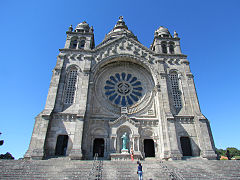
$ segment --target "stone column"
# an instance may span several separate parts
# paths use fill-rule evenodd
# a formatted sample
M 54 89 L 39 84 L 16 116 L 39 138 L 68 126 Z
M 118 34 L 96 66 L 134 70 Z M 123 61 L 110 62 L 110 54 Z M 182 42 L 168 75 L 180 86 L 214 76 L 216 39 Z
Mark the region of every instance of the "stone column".
M 116 151 L 116 139 L 117 135 L 116 134 L 112 134 L 111 136 L 110 134 L 110 153 L 115 153 Z
M 24 156 L 24 158 L 29 159 L 43 159 L 45 154 L 44 148 L 47 132 L 50 116 L 45 116 L 40 113 L 35 119 L 35 123 L 31 139 L 29 147 L 27 151 Z
M 48 110 L 48 114 L 50 114 L 53 109 L 54 109 L 56 104 L 57 96 L 60 80 L 60 76 L 62 72 L 61 72 L 63 67 L 63 63 L 65 59 L 65 55 L 64 55 L 60 53 L 58 57 L 57 58 L 57 62 L 55 68 L 54 67 L 53 72 L 49 89 L 46 104 L 44 110 L 46 113 Z
M 177 41 L 175 41 L 175 46 L 174 50 L 175 54 L 182 54 L 180 46 L 180 40 L 179 37 Z
M 57 94 L 57 92 L 59 84 L 61 71 L 63 66 L 63 62 L 65 58 L 64 54 L 60 53 L 58 57 L 57 58 L 57 63 L 54 69 L 53 68 L 53 72 L 49 89 L 46 104 L 44 109 L 35 119 L 35 123 L 31 139 L 30 145 L 28 150 L 24 156 L 26 158 L 41 159 L 45 156 L 44 147 L 45 143 L 47 134 L 48 126 L 50 122 L 51 114 L 55 106 Z
M 135 139 L 133 135 L 132 140 L 132 146 L 134 152 L 135 146 Z
M 82 117 L 78 117 L 76 121 L 75 131 L 73 143 L 73 147 L 70 153 L 69 157 L 73 160 L 79 159 L 78 160 L 82 159 L 82 137 L 84 121 Z
M 168 42 L 167 47 L 167 54 L 171 54 L 170 51 L 170 44 Z
M 156 39 L 155 42 L 155 51 L 158 53 L 162 53 L 161 41 L 160 41 Z
M 169 137 L 167 120 L 170 118 L 171 119 L 173 119 L 173 114 L 172 116 L 169 100 L 168 93 L 167 78 L 167 74 L 164 67 L 165 61 L 164 59 L 159 59 L 157 63 L 158 73 L 158 80 L 156 98 L 157 96 L 157 107 L 160 107 L 158 108 L 159 128 L 159 135 L 161 139 L 161 144 L 162 150 L 160 156 L 160 158 L 170 158 L 170 151 L 171 149 Z
M 112 137 L 112 142 L 113 140 L 112 145 L 113 149 L 111 150 L 114 152 L 116 152 L 116 137 Z
M 201 148 L 201 152 L 200 156 L 207 159 L 216 159 L 217 155 L 215 153 L 215 147 L 213 139 L 212 134 L 209 123 L 210 122 L 206 119 L 200 119 L 199 122 L 201 134 L 201 136 L 200 140 L 202 145 Z
M 72 152 L 71 150 L 70 157 L 72 159 L 82 159 L 82 136 L 84 125 L 84 119 L 86 112 L 88 99 L 89 79 L 89 75 L 91 63 L 90 59 L 92 58 L 89 56 L 85 58 L 83 73 L 82 72 L 81 79 L 83 81 L 79 81 L 78 87 L 79 87 L 77 91 L 78 97 L 77 95 L 75 106 L 76 104 L 76 108 L 78 111 L 77 120 L 75 128 L 75 133 L 74 138 Z M 80 95 L 81 93 L 81 97 Z
M 65 45 L 64 49 L 65 47 L 66 49 L 70 47 L 71 41 L 71 34 L 70 36 L 71 32 L 67 32 L 67 37 Z
M 107 157 L 109 152 L 108 151 L 108 139 L 106 138 L 104 138 L 104 157 Z
M 137 151 L 140 151 L 140 137 L 137 137 Z
M 175 124 L 175 120 L 173 119 L 169 119 L 168 122 L 168 131 L 169 135 L 170 147 L 170 159 L 175 160 L 180 160 L 182 158 L 182 154 L 181 154 L 179 149 L 177 137 Z
M 189 107 L 187 107 L 188 111 L 190 111 L 190 108 L 192 108 L 192 111 L 196 113 L 198 115 L 202 114 L 201 113 L 201 112 L 198 99 L 195 86 L 194 82 L 194 78 L 192 73 L 190 72 L 189 63 L 187 60 L 182 60 L 182 62 L 184 66 L 184 68 L 186 72 L 186 80 L 185 85 L 186 83 L 186 89 L 188 89 L 188 96 L 186 97 L 191 104 L 191 107 Z

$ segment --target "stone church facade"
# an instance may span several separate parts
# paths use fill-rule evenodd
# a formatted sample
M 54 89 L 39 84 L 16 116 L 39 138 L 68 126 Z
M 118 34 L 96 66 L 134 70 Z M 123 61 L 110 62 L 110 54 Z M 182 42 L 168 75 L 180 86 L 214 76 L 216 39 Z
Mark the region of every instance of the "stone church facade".
M 57 156 L 68 156 L 72 159 L 92 159 L 95 154 L 106 159 L 121 158 L 122 140 L 121 138 L 125 132 L 128 136 L 127 149 L 133 148 L 135 154 L 142 158 L 149 157 L 154 157 L 162 159 L 180 159 L 184 156 L 199 156 L 203 158 L 212 159 L 216 158 L 214 143 L 208 119 L 202 114 L 200 109 L 193 78 L 186 55 L 182 54 L 180 46 L 180 39 L 175 31 L 172 37 L 167 28 L 161 27 L 155 31 L 153 42 L 150 48 L 143 46 L 134 34 L 129 30 L 121 16 L 117 23 L 100 44 L 95 47 L 93 29 L 85 22 L 78 24 L 74 31 L 71 25 L 67 33 L 66 45 L 59 53 L 52 77 L 45 107 L 43 111 L 35 118 L 35 123 L 31 140 L 28 150 L 24 158 L 42 159 Z

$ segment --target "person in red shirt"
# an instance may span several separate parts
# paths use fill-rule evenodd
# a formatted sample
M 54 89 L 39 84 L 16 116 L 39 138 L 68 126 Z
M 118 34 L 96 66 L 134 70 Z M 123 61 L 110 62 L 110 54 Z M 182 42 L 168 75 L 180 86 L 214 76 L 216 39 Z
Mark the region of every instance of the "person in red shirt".
M 133 162 L 134 160 L 134 152 L 132 146 L 130 151 L 131 159 Z

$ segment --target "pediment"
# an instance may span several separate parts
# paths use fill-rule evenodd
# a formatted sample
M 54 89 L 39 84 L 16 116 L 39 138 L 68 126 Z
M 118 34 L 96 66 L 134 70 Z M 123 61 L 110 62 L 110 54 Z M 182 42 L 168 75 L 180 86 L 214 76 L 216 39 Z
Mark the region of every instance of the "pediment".
M 102 61 L 101 60 L 111 56 L 123 55 L 125 54 L 141 58 L 141 59 L 145 59 L 146 61 L 153 62 L 155 59 L 155 52 L 148 48 L 143 45 L 137 41 L 133 39 L 126 36 L 122 36 L 122 37 L 117 38 L 100 45 L 95 48 L 96 56 L 95 61 L 96 59 L 96 62 Z
M 117 126 L 119 126 L 126 123 L 129 124 L 134 125 L 135 126 L 139 124 L 139 123 L 136 122 L 130 118 L 126 115 L 123 115 L 121 116 L 117 119 L 113 121 L 110 121 L 109 123 L 110 127 Z

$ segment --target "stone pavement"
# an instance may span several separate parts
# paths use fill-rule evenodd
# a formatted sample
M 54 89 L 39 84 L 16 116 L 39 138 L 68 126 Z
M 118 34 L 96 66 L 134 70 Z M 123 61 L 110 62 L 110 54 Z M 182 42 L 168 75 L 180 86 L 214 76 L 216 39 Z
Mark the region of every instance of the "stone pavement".
M 93 179 L 116 180 L 138 180 L 137 171 L 137 166 L 136 161 L 107 161 L 109 160 L 98 161 L 94 169 L 94 161 L 69 160 L 66 158 L 54 158 L 47 160 L 0 160 L 0 179 L 7 180 L 31 180 L 39 179 L 44 180 L 65 180 L 69 179 L 80 180 Z M 157 180 L 184 179 L 188 180 L 213 179 L 211 180 L 219 179 L 223 180 L 228 179 L 234 180 L 240 179 L 240 161 L 221 161 L 213 160 L 211 161 L 198 158 L 189 160 L 169 161 L 162 161 L 154 159 L 147 159 L 142 162 L 144 172 L 143 176 L 145 180 Z

